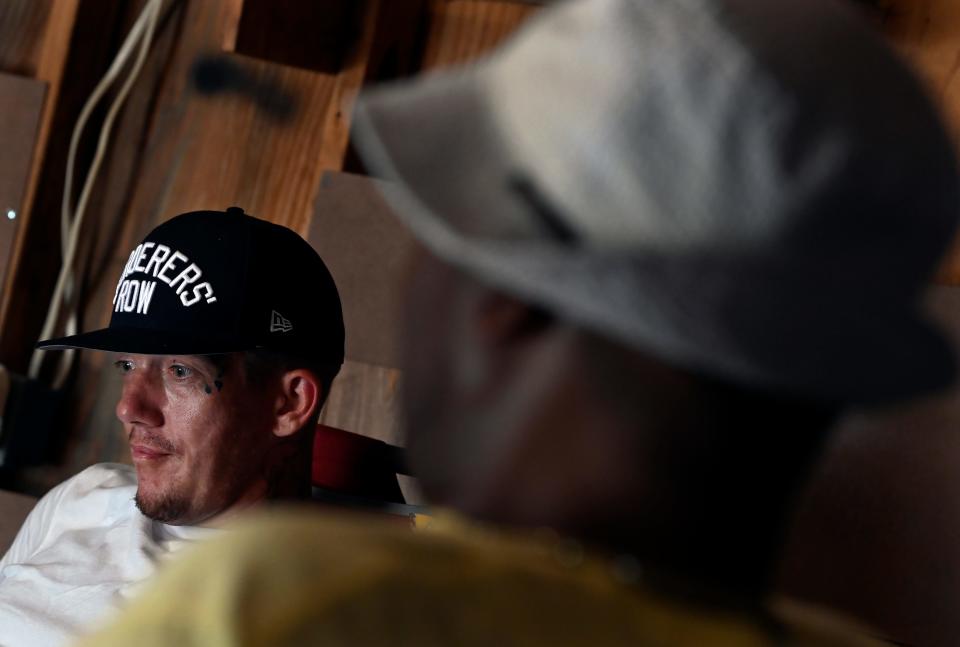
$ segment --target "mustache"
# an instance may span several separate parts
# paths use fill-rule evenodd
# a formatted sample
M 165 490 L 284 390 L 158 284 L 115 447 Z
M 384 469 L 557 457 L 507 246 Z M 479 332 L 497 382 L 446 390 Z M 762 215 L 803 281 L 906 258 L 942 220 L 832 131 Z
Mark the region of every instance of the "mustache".
M 131 445 L 135 444 L 144 445 L 152 449 L 167 453 L 176 453 L 177 448 L 171 441 L 160 434 L 153 431 L 135 428 L 128 433 L 128 441 Z

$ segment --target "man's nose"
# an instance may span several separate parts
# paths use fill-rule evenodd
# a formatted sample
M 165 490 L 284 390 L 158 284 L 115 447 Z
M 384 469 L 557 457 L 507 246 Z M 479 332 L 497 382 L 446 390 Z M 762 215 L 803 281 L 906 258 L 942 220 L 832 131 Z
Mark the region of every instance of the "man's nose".
M 157 427 L 162 426 L 163 418 L 160 399 L 162 398 L 161 387 L 152 380 L 147 370 L 138 370 L 125 377 L 121 396 L 116 407 L 116 416 L 125 424 L 139 424 L 149 427 Z

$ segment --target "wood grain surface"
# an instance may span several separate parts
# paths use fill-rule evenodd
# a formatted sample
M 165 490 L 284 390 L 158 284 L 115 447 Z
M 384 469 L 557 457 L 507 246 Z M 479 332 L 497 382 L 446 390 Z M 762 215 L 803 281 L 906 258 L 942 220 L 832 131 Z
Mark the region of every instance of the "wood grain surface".
M 4 58 L 2 64 L 5 71 L 21 72 L 46 85 L 46 93 L 39 121 L 31 164 L 20 205 L 17 233 L 10 248 L 8 271 L 0 282 L 0 339 L 10 327 L 18 330 L 18 326 L 8 326 L 8 321 L 22 316 L 22 312 L 14 312 L 11 308 L 13 290 L 23 270 L 21 263 L 25 247 L 25 234 L 33 218 L 35 198 L 44 164 L 69 49 L 79 0 L 58 0 L 55 6 L 49 1 L 13 0 L 0 4 L 0 49 Z
M 536 5 L 498 0 L 432 0 L 429 4 L 429 30 L 426 37 L 422 68 L 426 70 L 467 62 L 489 51 L 515 30 L 521 23 L 540 8 Z
M 55 2 L 51 0 L 4 0 L 0 5 L 0 70 L 11 73 L 29 77 L 36 77 L 42 52 L 44 37 L 48 19 Z
M 351 431 L 397 445 L 403 445 L 400 422 L 400 410 L 399 391 L 401 374 L 398 370 L 347 360 L 335 381 L 320 421 L 324 424 Z
M 27 188 L 38 128 L 42 113 L 46 84 L 30 78 L 0 73 L 0 115 L 4 116 L 0 122 L 0 286 L 4 283 L 12 249 L 16 240 L 23 211 L 23 201 Z M 13 219 L 8 217 L 8 212 L 13 212 Z

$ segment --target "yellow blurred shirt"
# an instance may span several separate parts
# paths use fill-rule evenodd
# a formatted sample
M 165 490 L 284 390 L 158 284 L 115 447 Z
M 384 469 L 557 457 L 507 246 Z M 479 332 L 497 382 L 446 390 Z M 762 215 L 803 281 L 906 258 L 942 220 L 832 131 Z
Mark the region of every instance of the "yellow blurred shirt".
M 383 645 L 558 645 L 741 646 L 804 645 L 858 646 L 879 645 L 860 630 L 823 615 L 793 608 L 789 630 L 778 623 L 663 598 L 644 589 L 631 564 L 584 554 L 575 545 L 544 536 L 518 536 L 439 522 L 433 530 L 415 532 L 383 520 L 313 511 L 276 512 L 246 521 L 228 535 L 205 543 L 160 574 L 151 588 L 122 614 L 116 623 L 82 642 L 83 647 L 194 647 L 328 645 L 372 646 Z

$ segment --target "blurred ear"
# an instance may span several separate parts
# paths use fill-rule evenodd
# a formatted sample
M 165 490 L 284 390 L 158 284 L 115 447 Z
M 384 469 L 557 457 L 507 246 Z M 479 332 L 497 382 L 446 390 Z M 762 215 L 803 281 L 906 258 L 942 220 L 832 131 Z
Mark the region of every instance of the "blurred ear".
M 551 353 L 562 350 L 557 346 L 563 326 L 557 326 L 555 320 L 542 309 L 487 287 L 477 285 L 466 298 L 467 306 L 463 311 L 466 319 L 459 345 L 451 350 L 454 382 L 461 393 L 471 398 L 493 398 L 486 401 L 491 407 L 497 396 L 516 392 L 517 384 L 524 384 L 531 379 L 530 372 L 540 372 L 543 359 L 540 355 L 549 347 Z
M 512 297 L 493 290 L 485 290 L 479 298 L 475 314 L 475 330 L 484 346 L 503 349 L 536 336 L 549 328 L 553 320 L 550 314 L 540 308 L 527 304 Z
M 274 433 L 277 437 L 288 437 L 296 433 L 305 426 L 319 405 L 322 397 L 322 388 L 320 380 L 310 371 L 306 369 L 295 369 L 282 374 L 280 389 L 276 399 Z

